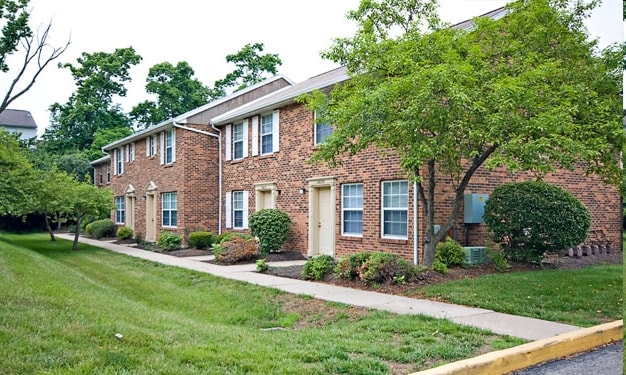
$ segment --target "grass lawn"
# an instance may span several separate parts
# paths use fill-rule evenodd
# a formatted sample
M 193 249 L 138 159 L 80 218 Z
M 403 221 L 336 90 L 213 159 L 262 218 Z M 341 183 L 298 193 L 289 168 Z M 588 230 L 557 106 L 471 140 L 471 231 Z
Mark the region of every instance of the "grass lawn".
M 285 311 L 286 303 L 305 303 L 308 297 L 291 295 L 278 291 L 129 257 L 83 244 L 78 252 L 72 252 L 69 240 L 50 242 L 45 234 L 27 235 L 0 234 L 0 366 L 2 374 L 58 374 L 73 373 L 96 374 L 205 374 L 209 373 L 258 374 L 372 374 L 407 373 L 491 351 L 520 344 L 520 340 L 495 336 L 478 329 L 457 325 L 445 320 L 415 316 L 400 316 L 385 312 L 369 311 L 355 317 L 348 306 L 327 305 L 328 309 L 346 309 L 331 320 L 319 320 L 320 316 Z M 284 327 L 286 330 L 262 330 L 269 327 Z
M 484 308 L 500 312 L 565 323 L 585 327 L 591 326 L 623 318 L 623 265 L 602 265 L 573 270 L 548 270 L 510 273 L 492 274 L 475 279 L 467 279 L 427 286 L 414 291 L 410 295 L 437 299 L 453 303 Z

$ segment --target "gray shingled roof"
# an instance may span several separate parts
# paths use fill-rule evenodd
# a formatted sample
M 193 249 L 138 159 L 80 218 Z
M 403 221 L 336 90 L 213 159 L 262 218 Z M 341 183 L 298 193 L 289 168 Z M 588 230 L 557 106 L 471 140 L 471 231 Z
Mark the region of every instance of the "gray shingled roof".
M 36 129 L 37 127 L 35 121 L 30 112 L 25 110 L 6 109 L 0 113 L 0 125 L 10 126 L 13 127 L 32 128 Z

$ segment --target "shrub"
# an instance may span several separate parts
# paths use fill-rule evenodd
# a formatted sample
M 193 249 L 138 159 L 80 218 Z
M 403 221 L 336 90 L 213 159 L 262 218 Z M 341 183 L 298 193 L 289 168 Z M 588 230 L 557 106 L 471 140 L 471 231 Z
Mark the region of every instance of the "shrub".
M 182 242 L 182 237 L 180 234 L 168 232 L 163 230 L 160 235 L 157 243 L 160 248 L 167 251 L 177 250 L 181 248 Z
M 117 232 L 117 237 L 122 240 L 126 240 L 129 239 L 133 237 L 133 232 L 131 228 L 127 227 L 120 227 Z
M 193 232 L 189 234 L 189 242 L 190 246 L 199 249 L 209 249 L 213 242 L 213 235 L 211 232 L 203 231 L 196 231 L 198 232 Z
M 528 181 L 520 183 L 512 183 L 504 184 L 495 189 L 486 203 L 484 217 L 488 229 L 492 232 L 494 241 L 500 245 L 505 255 L 509 259 L 518 261 L 540 263 L 544 253 L 557 253 L 562 250 L 575 246 L 585 241 L 591 224 L 591 220 L 588 209 L 576 198 L 570 193 L 562 188 L 540 181 Z
M 290 230 L 291 224 L 291 220 L 287 214 L 277 209 L 262 209 L 250 215 L 249 221 L 249 225 L 252 234 L 258 238 L 260 246 L 260 252 L 262 256 L 266 255 L 271 252 L 279 250 L 286 240 Z
M 333 257 L 329 255 L 321 255 L 310 259 L 304 264 L 302 272 L 302 277 L 307 280 L 321 280 L 324 276 L 328 274 L 332 274 L 335 267 L 335 261 Z
M 338 277 L 350 280 L 356 279 L 359 275 L 359 271 L 362 266 L 371 256 L 372 252 L 360 252 L 355 254 L 351 255 L 347 258 L 344 258 L 339 261 L 335 268 L 335 273 Z
M 465 262 L 465 250 L 459 243 L 452 239 L 453 238 L 447 237 L 445 242 L 441 242 L 436 245 L 435 250 L 435 259 L 438 260 L 444 264 L 449 267 L 463 265 Z
M 508 262 L 505 255 L 502 251 L 497 251 L 489 250 L 488 256 L 495 269 L 500 272 L 504 272 L 510 270 L 511 266 Z
M 113 237 L 115 234 L 115 225 L 111 219 L 104 219 L 100 220 L 97 220 L 89 224 L 87 227 L 89 227 L 87 230 L 89 235 L 95 239 L 99 239 L 105 237 Z
M 252 259 L 258 254 L 259 250 L 258 246 L 254 238 L 245 238 L 242 236 L 233 234 L 229 239 L 225 240 L 221 243 L 213 246 L 213 249 L 216 261 L 222 263 L 236 263 L 240 261 Z
M 265 259 L 260 259 L 256 261 L 256 272 L 261 273 L 262 273 L 268 270 L 269 268 L 269 267 L 266 262 Z
M 440 260 L 436 259 L 433 263 L 432 267 L 434 271 L 444 274 L 448 273 L 448 268 L 445 263 L 441 262 Z

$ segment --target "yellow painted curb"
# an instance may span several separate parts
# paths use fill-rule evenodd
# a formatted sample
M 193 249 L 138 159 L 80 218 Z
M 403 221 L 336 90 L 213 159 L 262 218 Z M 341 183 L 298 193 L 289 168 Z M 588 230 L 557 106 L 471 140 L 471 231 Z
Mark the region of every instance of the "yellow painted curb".
M 563 334 L 525 344 L 516 347 L 489 353 L 473 358 L 452 363 L 412 374 L 413 375 L 492 375 L 505 374 L 551 360 L 565 357 L 574 354 L 584 352 L 597 347 L 622 340 L 624 335 L 623 328 L 623 320 L 616 321 Z

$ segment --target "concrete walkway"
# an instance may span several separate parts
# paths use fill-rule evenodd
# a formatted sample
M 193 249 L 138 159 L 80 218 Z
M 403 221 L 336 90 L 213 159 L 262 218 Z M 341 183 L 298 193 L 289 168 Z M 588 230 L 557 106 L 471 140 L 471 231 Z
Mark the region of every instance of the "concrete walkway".
M 469 325 L 485 329 L 497 334 L 517 337 L 531 341 L 549 338 L 561 334 L 578 330 L 580 327 L 530 318 L 500 313 L 489 310 L 386 294 L 342 287 L 321 283 L 277 277 L 255 272 L 256 264 L 225 266 L 206 263 L 207 257 L 196 257 L 182 258 L 98 240 L 81 237 L 80 242 L 107 249 L 119 253 L 164 264 L 207 273 L 217 276 L 281 290 L 291 293 L 309 295 L 315 298 L 351 305 L 387 311 L 399 314 L 422 314 L 438 318 L 444 318 L 460 324 Z M 72 235 L 58 234 L 59 238 L 72 239 Z M 291 265 L 295 262 L 281 262 L 282 265 Z M 277 262 L 269 265 L 278 266 Z

